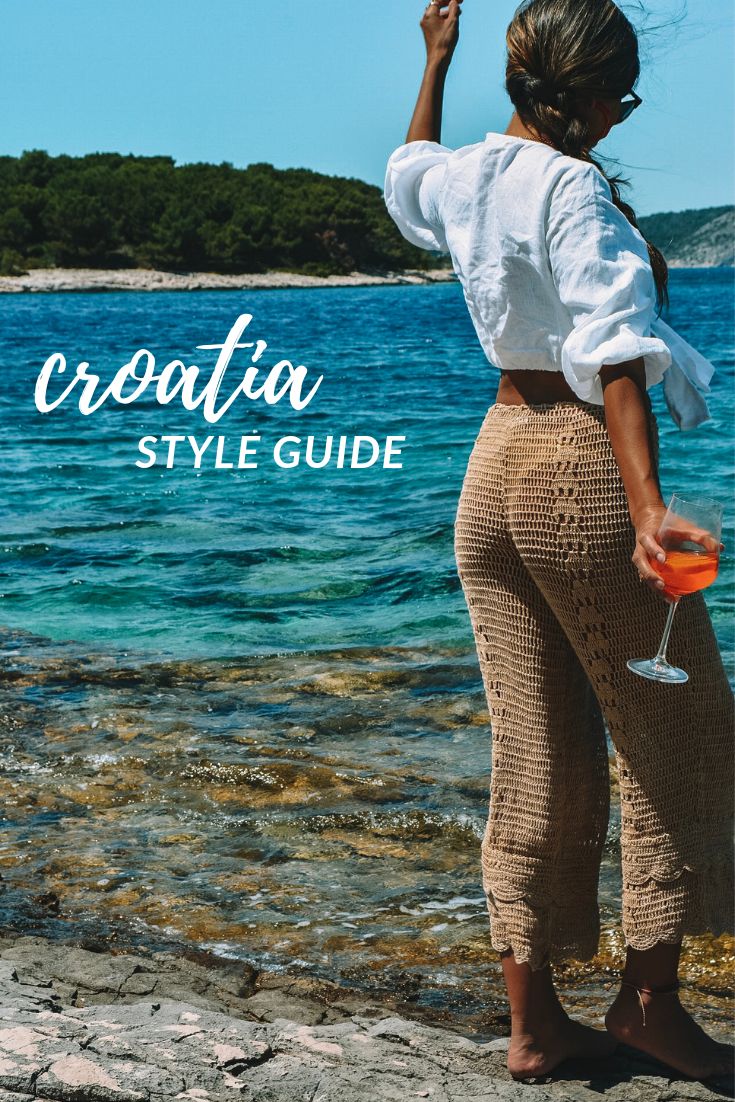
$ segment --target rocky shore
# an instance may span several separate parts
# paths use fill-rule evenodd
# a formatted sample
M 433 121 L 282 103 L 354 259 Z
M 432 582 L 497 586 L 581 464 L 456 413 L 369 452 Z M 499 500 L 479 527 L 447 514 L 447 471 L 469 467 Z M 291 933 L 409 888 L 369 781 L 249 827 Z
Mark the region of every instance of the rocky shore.
M 127 269 L 111 270 L 89 269 L 38 268 L 21 275 L 0 277 L 0 293 L 77 291 L 139 291 L 244 290 L 290 288 L 359 286 L 402 284 L 425 284 L 456 281 L 457 277 L 452 269 L 390 271 L 379 274 L 353 272 L 348 274 L 322 277 L 275 271 L 258 274 L 226 275 L 214 273 L 176 273 L 142 269 Z
M 34 1098 L 62 1102 L 132 1102 L 179 1099 L 213 1102 L 235 1098 L 256 1102 L 404 1102 L 411 1098 L 443 1102 L 594 1102 L 683 1102 L 733 1097 L 731 1084 L 681 1080 L 669 1069 L 622 1045 L 607 1061 L 568 1061 L 547 1078 L 515 1082 L 505 1068 L 507 1038 L 476 1039 L 403 1014 L 398 1006 L 372 1004 L 365 996 L 316 979 L 258 971 L 247 964 L 192 951 L 183 956 L 140 948 L 128 952 L 52 942 L 39 936 L 0 936 L 0 1102 L 31 1102 Z
M 204 272 L 178 273 L 145 269 L 38 268 L 16 276 L 0 276 L 0 293 L 43 292 L 240 290 L 396 285 L 420 285 L 456 282 L 458 277 L 452 268 L 428 270 L 410 269 L 377 273 L 352 272 L 347 274 L 322 277 L 279 271 L 233 275 Z M 695 260 L 674 257 L 668 261 L 670 267 L 717 267 L 701 249 Z

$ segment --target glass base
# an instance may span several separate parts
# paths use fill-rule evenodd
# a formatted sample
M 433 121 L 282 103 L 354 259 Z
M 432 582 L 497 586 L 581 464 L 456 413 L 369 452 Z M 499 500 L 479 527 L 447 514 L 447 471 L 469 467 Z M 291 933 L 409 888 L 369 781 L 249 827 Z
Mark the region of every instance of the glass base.
M 654 658 L 647 660 L 627 660 L 627 666 L 632 672 L 649 679 L 667 683 L 686 683 L 689 679 L 688 674 L 683 670 L 668 663 Z

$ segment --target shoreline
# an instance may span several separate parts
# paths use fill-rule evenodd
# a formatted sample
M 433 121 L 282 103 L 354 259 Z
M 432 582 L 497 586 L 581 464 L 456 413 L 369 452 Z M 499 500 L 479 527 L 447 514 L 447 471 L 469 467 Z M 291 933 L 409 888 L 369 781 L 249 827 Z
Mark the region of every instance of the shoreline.
M 569 1059 L 552 1075 L 514 1082 L 506 1067 L 508 1036 L 478 1037 L 418 1018 L 406 1003 L 375 999 L 321 980 L 259 971 L 248 964 L 200 952 L 157 952 L 141 947 L 119 951 L 85 938 L 69 943 L 1 930 L 0 939 L 0 1095 L 5 1102 L 33 1102 L 42 1099 L 106 1102 L 182 1099 L 211 1102 L 262 1097 L 283 1102 L 338 1098 L 345 1102 L 392 1102 L 398 1097 L 524 1102 L 532 1095 L 539 1102 L 592 1098 L 613 1102 L 634 1083 L 637 1102 L 665 1102 L 674 1098 L 716 1099 L 730 1086 L 722 1081 L 693 1082 L 623 1043 L 611 1056 L 594 1062 Z
M 460 282 L 452 267 L 428 270 L 416 269 L 387 270 L 379 273 L 354 271 L 346 274 L 323 277 L 285 271 L 273 270 L 262 273 L 247 273 L 232 275 L 209 272 L 171 272 L 153 269 L 36 268 L 15 276 L 0 276 L 0 294 L 76 292 L 103 292 L 120 291 L 141 292 L 288 289 L 406 285 L 433 285 Z M 710 270 L 718 265 L 690 265 L 669 261 L 669 267 L 691 270 Z
M 452 268 L 423 271 L 419 269 L 390 270 L 380 274 L 358 272 L 324 277 L 277 271 L 231 275 L 206 272 L 175 273 L 149 269 L 120 269 L 114 270 L 79 268 L 37 268 L 17 276 L 0 276 L 0 293 L 19 293 L 139 291 L 249 290 L 394 285 L 423 285 L 459 281 Z

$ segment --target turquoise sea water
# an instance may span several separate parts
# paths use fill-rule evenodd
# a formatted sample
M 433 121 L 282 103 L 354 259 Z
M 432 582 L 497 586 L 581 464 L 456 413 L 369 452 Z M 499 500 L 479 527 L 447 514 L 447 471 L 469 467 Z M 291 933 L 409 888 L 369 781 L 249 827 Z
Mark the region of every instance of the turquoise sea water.
M 205 947 L 273 967 L 296 967 L 371 987 L 384 987 L 489 1024 L 488 1007 L 502 1000 L 479 879 L 479 844 L 487 812 L 491 735 L 468 617 L 453 560 L 453 520 L 466 462 L 499 378 L 480 350 L 458 284 L 284 291 L 19 295 L 0 298 L 4 476 L 0 579 L 0 798 L 0 925 L 65 937 L 79 930 L 128 942 Z M 34 383 L 46 357 L 56 351 L 89 363 L 105 380 L 141 346 L 153 351 L 159 366 L 176 357 L 211 368 L 216 355 L 195 346 L 221 342 L 242 312 L 254 315 L 244 339 L 267 340 L 264 365 L 286 358 L 324 380 L 306 409 L 239 400 L 215 426 L 175 403 L 161 409 L 150 397 L 127 407 L 109 403 L 85 418 L 71 400 L 45 416 L 34 409 Z M 663 497 L 677 490 L 711 492 L 727 503 L 720 576 L 705 595 L 731 681 L 735 680 L 731 575 L 735 530 L 733 499 L 733 270 L 672 270 L 670 323 L 715 363 L 710 424 L 682 434 L 667 415 L 660 386 L 650 391 L 659 423 Z M 276 468 L 267 446 L 286 435 L 402 437 L 403 469 Z M 260 465 L 254 470 L 194 469 L 185 449 L 174 469 L 135 467 L 140 436 L 227 436 L 225 459 L 236 458 L 240 435 L 261 433 Z M 614 798 L 600 885 L 604 962 L 620 953 L 619 811 Z M 704 945 L 702 971 L 725 952 Z
M 353 645 L 468 643 L 466 610 L 454 569 L 451 528 L 466 461 L 485 410 L 494 399 L 499 374 L 485 359 L 470 323 L 458 284 L 438 286 L 200 293 L 7 295 L 2 303 L 2 423 L 5 461 L 0 622 L 51 637 L 175 657 L 257 654 Z M 286 358 L 323 378 L 314 400 L 303 410 L 239 399 L 214 426 L 176 402 L 163 409 L 147 396 L 128 408 L 109 403 L 85 418 L 69 399 L 58 409 L 43 416 L 33 406 L 34 381 L 47 354 L 63 350 L 72 366 L 85 358 L 105 380 L 141 346 L 153 351 L 160 366 L 175 356 L 210 368 L 217 354 L 195 350 L 198 344 L 220 342 L 241 313 L 254 315 L 243 340 L 266 339 L 265 365 Z M 733 384 L 732 269 L 673 271 L 671 323 L 717 365 L 711 404 L 715 422 L 682 434 L 667 415 L 659 385 L 651 392 L 661 428 L 663 494 L 704 486 L 731 502 Z M 403 470 L 279 469 L 268 458 L 267 446 L 280 436 L 404 435 Z M 147 434 L 227 435 L 226 460 L 235 459 L 240 435 L 261 433 L 257 470 L 214 470 L 207 455 L 199 472 L 191 469 L 191 448 L 180 445 L 175 469 L 137 469 L 137 439 Z M 727 586 L 724 576 L 706 596 L 732 671 L 732 644 L 727 625 Z M 725 574 L 734 545 L 726 538 Z

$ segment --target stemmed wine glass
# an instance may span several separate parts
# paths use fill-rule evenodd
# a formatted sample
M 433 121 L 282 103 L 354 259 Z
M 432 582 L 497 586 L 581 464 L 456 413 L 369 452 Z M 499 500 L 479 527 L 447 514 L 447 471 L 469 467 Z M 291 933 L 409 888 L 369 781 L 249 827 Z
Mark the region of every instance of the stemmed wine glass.
M 723 509 L 723 504 L 714 498 L 702 496 L 687 496 L 674 493 L 656 537 L 666 553 L 666 560 L 661 564 L 656 558 L 650 559 L 651 565 L 664 581 L 662 592 L 672 598 L 661 642 L 656 657 L 649 659 L 629 659 L 626 666 L 633 672 L 649 679 L 670 683 L 686 683 L 689 675 L 683 670 L 668 663 L 665 654 L 673 619 L 680 597 L 708 587 L 716 578 L 718 571 Z

